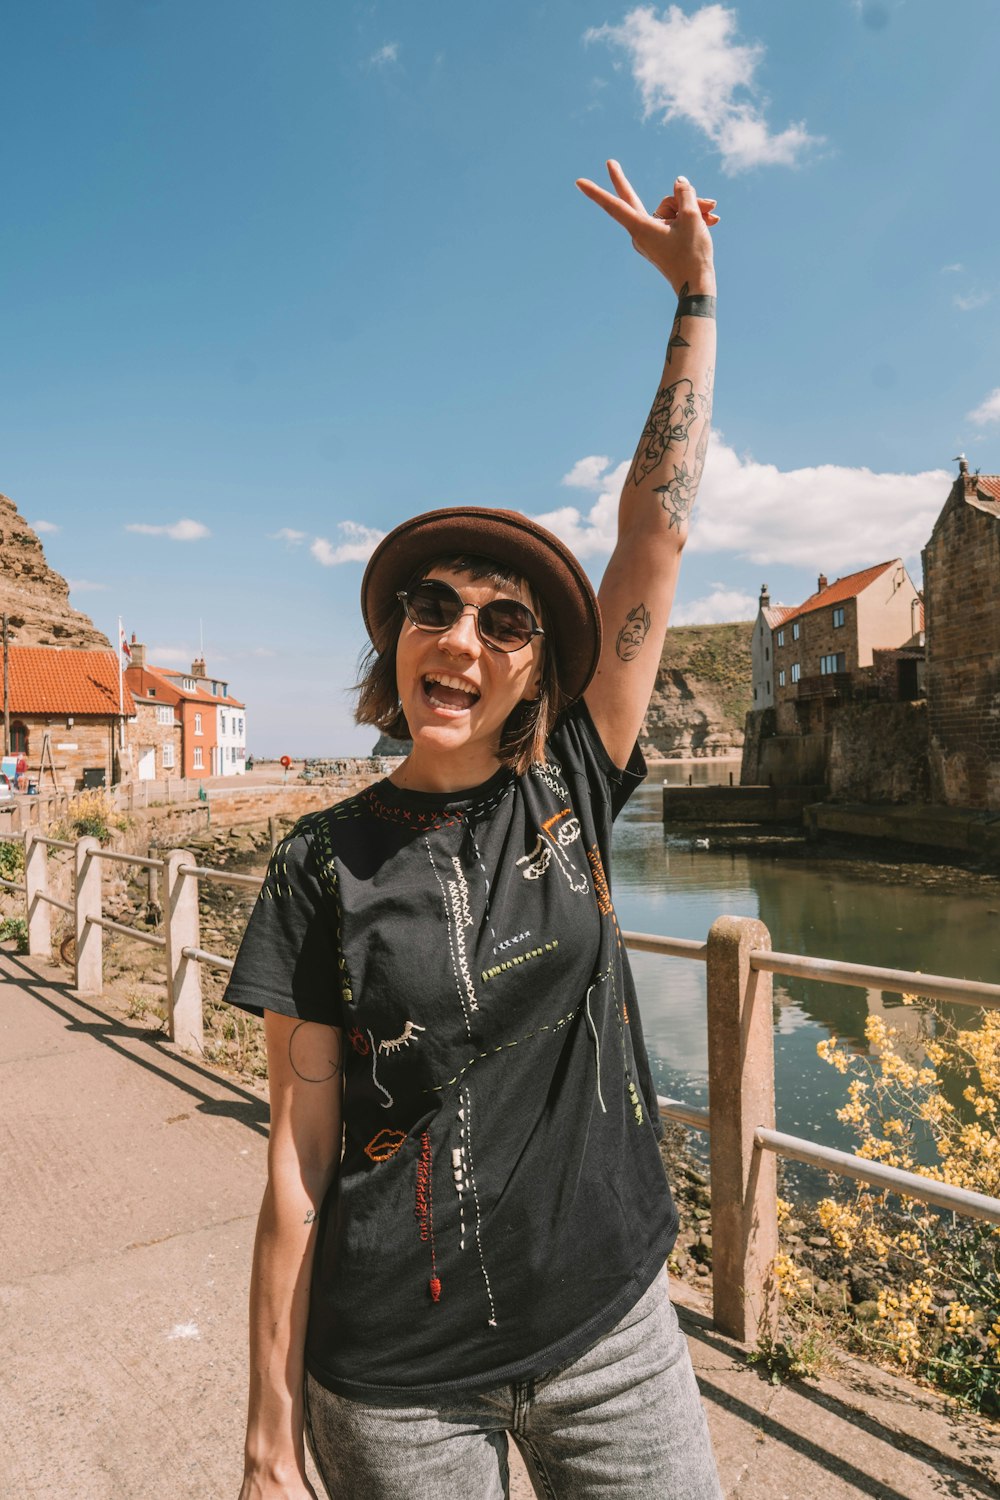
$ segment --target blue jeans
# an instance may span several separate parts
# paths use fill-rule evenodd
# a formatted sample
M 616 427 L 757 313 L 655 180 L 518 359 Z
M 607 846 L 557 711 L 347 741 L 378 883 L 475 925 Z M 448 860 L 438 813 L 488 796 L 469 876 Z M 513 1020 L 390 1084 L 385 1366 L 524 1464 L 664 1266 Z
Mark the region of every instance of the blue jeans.
M 687 1347 L 668 1296 L 665 1270 L 623 1320 L 572 1364 L 539 1377 L 431 1405 L 398 1408 L 373 1407 L 338 1395 L 306 1377 L 306 1429 L 310 1448 L 331 1500 L 503 1500 L 508 1496 L 508 1433 L 518 1446 L 539 1497 L 554 1500 L 721 1500 L 721 1492 L 705 1418 Z

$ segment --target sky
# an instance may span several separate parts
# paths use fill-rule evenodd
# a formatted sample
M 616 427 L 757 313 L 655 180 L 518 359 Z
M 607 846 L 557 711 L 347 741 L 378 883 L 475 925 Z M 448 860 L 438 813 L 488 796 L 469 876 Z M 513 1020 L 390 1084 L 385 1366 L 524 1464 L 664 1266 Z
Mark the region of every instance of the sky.
M 919 556 L 964 452 L 982 472 L 1000 472 L 1000 195 L 996 193 L 998 130 L 982 65 L 1000 51 L 1000 5 L 966 0 L 942 13 L 939 0 L 750 0 L 734 4 L 635 6 L 619 0 L 430 0 L 294 0 L 51 0 L 5 13 L 0 239 L 0 486 L 40 534 L 50 564 L 71 582 L 71 601 L 113 639 L 119 614 L 159 665 L 186 666 L 203 642 L 209 669 L 247 703 L 248 747 L 255 755 L 367 754 L 375 735 L 353 725 L 350 689 L 365 640 L 357 602 L 364 560 L 383 532 L 421 509 L 461 503 L 514 507 L 545 521 L 576 548 L 597 584 L 612 549 L 617 492 L 656 389 L 673 310 L 671 289 L 573 183 L 617 158 L 652 208 L 681 171 L 718 204 L 719 352 L 713 438 L 672 622 L 753 618 L 763 582 L 775 603 L 796 604 L 829 578 L 901 555 L 919 584 Z

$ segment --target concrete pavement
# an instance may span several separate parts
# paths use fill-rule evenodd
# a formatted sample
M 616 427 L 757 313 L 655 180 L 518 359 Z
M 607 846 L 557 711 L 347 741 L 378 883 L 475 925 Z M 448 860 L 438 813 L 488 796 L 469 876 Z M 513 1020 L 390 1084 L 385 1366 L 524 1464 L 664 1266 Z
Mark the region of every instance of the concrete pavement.
M 76 998 L 63 971 L 18 956 L 0 949 L 0 1165 L 4 1203 L 0 1221 L 0 1495 L 30 1500 L 234 1500 L 239 1490 L 245 1386 L 245 1305 L 252 1241 L 265 1167 L 267 1108 L 265 1096 L 224 1077 L 120 1016 L 110 1001 Z M 866 1496 L 889 1500 L 1000 1496 L 1000 1447 L 995 1426 L 950 1418 L 942 1401 L 906 1382 L 847 1360 L 838 1379 L 773 1388 L 743 1364 L 738 1347 L 713 1332 L 704 1299 L 681 1285 L 675 1289 L 706 1404 L 727 1498 L 766 1500 Z M 516 1463 L 511 1500 L 530 1500 L 532 1492 Z

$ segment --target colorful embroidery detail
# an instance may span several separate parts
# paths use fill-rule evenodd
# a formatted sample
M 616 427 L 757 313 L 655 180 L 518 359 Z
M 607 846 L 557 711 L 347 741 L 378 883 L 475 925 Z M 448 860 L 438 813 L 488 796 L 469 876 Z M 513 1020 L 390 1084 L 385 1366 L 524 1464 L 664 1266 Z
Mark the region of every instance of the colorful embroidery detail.
M 431 1262 L 431 1276 L 429 1282 L 429 1289 L 432 1301 L 436 1303 L 440 1301 L 441 1283 L 437 1273 L 433 1220 L 432 1169 L 432 1152 L 429 1132 L 425 1130 L 421 1136 L 421 1149 L 417 1164 L 416 1178 L 415 1215 L 419 1225 L 421 1242 L 429 1243 Z
M 384 1096 L 386 1102 L 381 1105 L 382 1108 L 391 1108 L 394 1103 L 393 1097 L 385 1087 L 379 1082 L 376 1071 L 377 1053 L 373 1035 L 369 1029 L 367 1035 L 371 1047 L 372 1065 L 372 1077 L 374 1085 Z
M 599 847 L 595 844 L 587 850 L 587 856 L 593 871 L 595 894 L 599 910 L 602 915 L 609 915 L 614 911 L 608 883 L 604 869 Z
M 594 1043 L 597 1081 L 596 1079 L 597 1094 L 602 1112 L 607 1113 L 606 1107 L 601 1090 L 601 1074 L 600 1041 L 590 1008 L 590 999 L 593 989 L 608 976 L 604 975 L 598 979 L 588 988 L 585 1004 L 585 1009 L 588 1025 Z
M 554 951 L 558 946 L 558 940 L 554 940 L 521 954 L 483 971 L 481 975 L 483 982 L 487 982 L 500 974 L 547 952 Z
M 348 1038 L 354 1050 L 361 1056 L 368 1056 L 370 1049 L 370 1045 L 368 1040 L 362 1031 L 359 1027 L 354 1027 L 348 1034 Z
M 430 863 L 442 895 L 445 911 L 445 921 L 454 976 L 465 1019 L 467 1031 L 471 1039 L 470 1009 L 478 1009 L 466 964 L 466 984 L 464 993 L 458 956 L 456 952 L 456 935 L 453 931 L 452 917 L 448 894 L 434 861 L 433 853 L 429 840 L 425 837 L 424 841 Z M 462 941 L 462 952 L 464 958 L 464 935 Z
M 473 1192 L 476 1220 L 476 1239 L 480 1262 L 490 1308 L 490 1315 L 487 1326 L 497 1328 L 496 1310 L 490 1282 L 483 1254 L 481 1234 L 481 1214 L 472 1155 L 471 1104 L 471 1097 L 467 1087 L 464 1092 L 464 1119 L 466 1135 L 466 1144 L 469 1178 Z
M 364 1148 L 365 1153 L 373 1162 L 384 1162 L 394 1156 L 404 1143 L 407 1135 L 402 1131 L 385 1128 L 379 1132 Z
M 426 1028 L 410 1020 L 406 1020 L 402 1033 L 398 1037 L 382 1040 L 378 1045 L 378 1052 L 388 1054 L 400 1050 L 403 1046 L 408 1046 L 411 1039 L 415 1039 L 414 1032 L 423 1032 Z
M 557 1031 L 573 1019 L 578 1012 L 574 1010 L 552 1024 L 546 1024 L 520 1038 L 498 1045 L 487 1051 L 482 1052 L 472 1059 L 458 1071 L 454 1077 L 442 1084 L 426 1088 L 423 1093 L 440 1092 L 458 1083 L 477 1061 L 484 1060 L 545 1033 Z

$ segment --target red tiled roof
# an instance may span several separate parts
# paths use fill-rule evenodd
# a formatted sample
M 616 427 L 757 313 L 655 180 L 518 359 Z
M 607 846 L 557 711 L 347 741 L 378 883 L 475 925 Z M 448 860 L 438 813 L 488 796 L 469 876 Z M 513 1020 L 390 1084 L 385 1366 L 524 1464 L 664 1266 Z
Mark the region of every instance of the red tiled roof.
M 767 623 L 772 629 L 783 624 L 792 614 L 796 613 L 795 607 L 781 606 L 771 606 L 766 608 L 762 612 Z
M 119 671 L 114 652 L 65 648 L 10 646 L 10 711 L 15 714 L 85 715 L 116 716 L 119 712 Z M 123 685 L 122 708 L 126 715 L 134 715 L 135 707 L 128 685 Z
M 989 476 L 975 475 L 976 493 L 975 497 L 966 494 L 966 499 L 977 508 L 1000 519 L 1000 476 Z
M 993 499 L 1000 500 L 1000 476 L 990 476 L 978 475 L 976 478 L 976 484 L 978 489 L 984 492 Z
M 190 677 L 190 673 L 166 668 L 150 668 L 168 681 L 183 698 L 203 702 L 243 708 L 245 704 L 232 697 L 213 694 L 198 685 L 194 691 L 183 687 L 183 680 Z
M 856 597 L 875 581 L 889 568 L 900 564 L 900 559 L 893 559 L 837 580 L 822 590 L 815 593 L 796 609 L 790 612 L 789 618 L 795 618 L 822 608 Z

